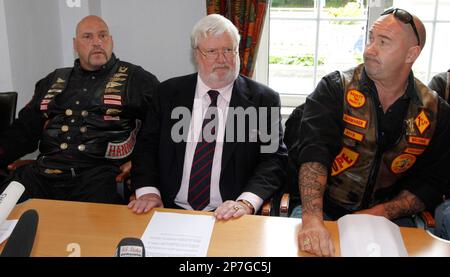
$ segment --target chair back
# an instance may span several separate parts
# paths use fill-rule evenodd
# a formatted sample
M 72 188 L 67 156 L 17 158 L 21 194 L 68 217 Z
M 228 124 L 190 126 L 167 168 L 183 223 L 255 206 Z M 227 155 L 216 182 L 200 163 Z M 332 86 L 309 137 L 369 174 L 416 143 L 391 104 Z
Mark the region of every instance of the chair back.
M 17 92 L 0 92 L 0 132 L 1 132 L 11 125 L 14 121 L 15 117 L 17 102 L 18 95 Z

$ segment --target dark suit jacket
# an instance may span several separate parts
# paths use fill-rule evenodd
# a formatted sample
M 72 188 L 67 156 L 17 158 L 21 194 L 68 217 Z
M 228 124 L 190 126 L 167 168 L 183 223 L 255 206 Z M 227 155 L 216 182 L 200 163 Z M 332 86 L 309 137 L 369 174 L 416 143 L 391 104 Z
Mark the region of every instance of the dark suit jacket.
M 181 185 L 186 145 L 186 141 L 175 143 L 170 136 L 173 125 L 177 123 L 180 119 L 171 119 L 172 110 L 177 107 L 185 107 L 192 112 L 197 80 L 197 73 L 171 79 L 161 83 L 152 102 L 152 107 L 149 111 L 137 139 L 132 159 L 132 181 L 133 189 L 149 186 L 157 187 L 160 191 L 165 207 L 174 207 L 174 200 Z M 273 153 L 261 153 L 262 142 L 249 142 L 247 138 L 245 142 L 224 142 L 222 158 L 220 182 L 220 191 L 223 201 L 234 200 L 244 191 L 253 193 L 265 200 L 281 187 L 284 181 L 287 152 L 282 139 L 281 116 L 274 124 L 274 131 L 278 133 L 277 150 Z M 280 107 L 279 95 L 271 89 L 240 75 L 235 81 L 229 107 Z M 247 135 L 249 127 L 246 123 Z M 268 114 L 270 118 L 270 108 Z M 227 120 L 231 120 L 229 115 Z

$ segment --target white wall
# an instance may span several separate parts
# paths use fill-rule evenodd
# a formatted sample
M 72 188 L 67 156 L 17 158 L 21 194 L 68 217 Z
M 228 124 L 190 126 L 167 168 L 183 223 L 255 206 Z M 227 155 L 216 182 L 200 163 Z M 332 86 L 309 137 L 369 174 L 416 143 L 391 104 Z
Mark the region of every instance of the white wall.
M 3 15 L 5 14 L 4 5 L 4 1 L 0 0 L 0 59 L 1 63 L 0 70 L 0 91 L 9 91 L 13 90 L 11 71 L 10 54 L 5 17 Z
M 21 0 L 4 0 L 4 17 L 6 22 L 7 36 L 11 67 L 10 69 L 12 89 L 19 93 L 18 108 L 22 107 L 31 99 L 36 81 L 46 75 L 55 68 L 62 64 L 61 35 L 58 12 L 58 0 L 35 1 Z
M 115 44 L 115 52 L 119 58 L 138 64 L 154 74 L 162 81 L 172 77 L 196 72 L 191 60 L 190 39 L 190 33 L 195 23 L 206 14 L 206 0 L 133 0 L 129 1 L 117 0 L 103 0 L 101 9 L 103 17 L 109 25 Z
M 56 68 L 68 66 L 72 66 L 75 56 L 72 45 L 76 25 L 80 19 L 89 14 L 95 14 L 103 17 L 108 24 L 114 40 L 115 52 L 120 59 L 138 64 L 154 74 L 162 81 L 172 77 L 196 72 L 191 60 L 190 43 L 190 33 L 194 23 L 206 14 L 205 0 L 53 0 L 0 0 L 0 58 L 2 66 L 0 68 L 0 91 L 14 90 L 19 93 L 18 109 L 22 108 L 32 97 L 35 83 Z M 68 3 L 80 5 L 69 7 Z
M 88 0 L 79 0 L 80 5 L 76 6 L 68 5 L 66 1 L 60 1 L 58 2 L 60 26 L 61 26 L 61 47 L 63 59 L 63 66 L 66 67 L 72 66 L 76 56 L 73 47 L 73 38 L 75 35 L 75 29 L 78 22 L 84 17 L 89 14 L 90 14 L 89 9 Z

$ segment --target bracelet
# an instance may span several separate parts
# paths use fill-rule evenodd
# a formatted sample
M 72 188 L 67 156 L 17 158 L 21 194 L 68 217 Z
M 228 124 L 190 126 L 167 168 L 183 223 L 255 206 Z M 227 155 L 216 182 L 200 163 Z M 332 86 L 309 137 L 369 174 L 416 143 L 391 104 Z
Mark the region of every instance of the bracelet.
M 244 199 L 241 199 L 237 201 L 240 202 L 250 209 L 250 213 L 253 214 L 254 214 L 254 210 L 255 210 L 252 204 L 248 201 Z

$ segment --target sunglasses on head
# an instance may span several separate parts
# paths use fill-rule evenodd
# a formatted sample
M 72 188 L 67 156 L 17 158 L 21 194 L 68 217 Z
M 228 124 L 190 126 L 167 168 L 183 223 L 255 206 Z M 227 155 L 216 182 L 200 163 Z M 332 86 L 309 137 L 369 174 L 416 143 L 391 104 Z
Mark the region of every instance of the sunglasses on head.
M 399 20 L 405 24 L 409 24 L 411 25 L 416 37 L 419 47 L 420 45 L 420 40 L 418 32 L 414 22 L 413 17 L 408 11 L 398 8 L 389 8 L 382 13 L 381 16 L 385 15 L 392 14 Z

